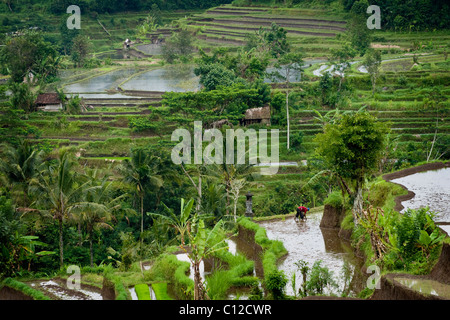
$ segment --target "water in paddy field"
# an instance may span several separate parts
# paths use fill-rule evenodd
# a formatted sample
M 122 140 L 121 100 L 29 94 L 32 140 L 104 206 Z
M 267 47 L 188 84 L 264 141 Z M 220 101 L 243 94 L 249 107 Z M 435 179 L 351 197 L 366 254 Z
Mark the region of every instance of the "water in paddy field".
M 115 89 L 121 82 L 125 80 L 137 71 L 136 69 L 132 68 L 122 69 L 115 70 L 99 76 L 94 77 L 75 83 L 68 85 L 64 87 L 64 93 L 76 93 L 103 92 L 107 90 L 111 90 Z
M 177 92 L 195 91 L 199 89 L 198 77 L 195 76 L 192 66 L 188 67 L 182 67 L 179 66 L 175 67 L 168 67 L 152 70 L 139 74 L 123 84 L 122 87 L 125 90 L 155 91 L 166 92 L 172 91 Z
M 444 283 L 429 279 L 421 279 L 413 278 L 397 277 L 399 278 L 394 278 L 394 280 L 409 288 L 424 294 L 435 296 L 439 296 L 446 299 L 450 299 L 450 285 L 444 284 Z
M 136 46 L 136 49 L 150 55 L 161 55 L 162 53 L 162 46 L 159 44 L 142 44 L 144 45 L 140 45 Z
M 409 190 L 415 193 L 415 195 L 412 199 L 402 202 L 402 205 L 406 208 L 401 211 L 404 212 L 407 208 L 416 209 L 428 206 L 431 211 L 435 211 L 437 214 L 435 220 L 441 222 L 450 222 L 450 168 L 442 168 L 444 169 L 426 171 L 417 173 L 393 180 L 390 181 L 396 183 L 403 185 Z
M 344 282 L 341 273 L 343 272 L 344 262 L 347 262 L 353 279 L 350 285 L 350 292 L 354 295 L 364 288 L 367 278 L 370 274 L 361 274 L 361 269 L 363 262 L 355 256 L 349 243 L 346 243 L 339 238 L 337 229 L 322 229 L 319 227 L 323 212 L 308 214 L 308 219 L 305 221 L 296 222 L 293 217 L 289 217 L 284 220 L 276 220 L 261 222 L 260 225 L 265 228 L 269 239 L 282 241 L 289 254 L 278 264 L 278 269 L 284 271 L 287 277 L 288 281 L 286 288 L 286 293 L 290 295 L 294 295 L 294 290 L 291 284 L 292 275 L 295 271 L 296 277 L 296 292 L 302 283 L 302 274 L 295 264 L 298 260 L 303 260 L 307 262 L 309 267 L 313 267 L 314 262 L 322 260 L 321 266 L 326 267 L 333 272 L 333 277 L 338 284 L 338 288 L 328 288 L 323 294 L 328 294 L 332 293 L 340 295 L 344 287 Z

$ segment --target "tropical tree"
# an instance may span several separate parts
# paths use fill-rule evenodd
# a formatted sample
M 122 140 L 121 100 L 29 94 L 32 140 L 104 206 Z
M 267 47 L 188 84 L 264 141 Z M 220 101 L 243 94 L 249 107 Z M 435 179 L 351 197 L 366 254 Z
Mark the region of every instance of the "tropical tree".
M 85 181 L 80 174 L 75 171 L 76 160 L 66 150 L 62 150 L 56 160 L 56 163 L 45 163 L 45 169 L 39 172 L 37 176 L 30 181 L 30 190 L 36 199 L 33 204 L 39 211 L 44 218 L 49 218 L 54 220 L 58 223 L 59 237 L 59 244 L 60 266 L 63 267 L 64 263 L 64 255 L 63 226 L 70 216 L 72 212 L 73 207 L 81 200 L 83 192 L 89 185 L 90 181 Z
M 173 210 L 169 208 L 163 203 L 165 210 L 168 215 L 166 215 L 155 213 L 148 213 L 146 214 L 154 218 L 158 217 L 162 219 L 171 225 L 180 235 L 181 246 L 184 247 L 185 245 L 185 236 L 191 223 L 191 213 L 194 202 L 194 199 L 190 199 L 185 206 L 185 201 L 182 197 L 180 208 L 180 216 L 176 215 Z
M 21 36 L 10 36 L 5 40 L 4 45 L 0 51 L 0 63 L 3 67 L 3 71 L 11 75 L 11 82 L 22 82 L 27 74 L 31 71 L 35 72 L 37 77 L 42 80 L 48 80 L 48 76 L 56 76 L 58 71 L 59 57 L 55 47 L 44 39 L 42 33 L 34 31 L 26 30 L 21 32 Z
M 191 33 L 187 30 L 182 30 L 173 34 L 169 39 L 168 38 L 162 47 L 162 54 L 164 59 L 169 63 L 173 63 L 177 59 L 184 61 L 189 60 L 194 50 L 193 37 Z
M 226 198 L 225 192 L 224 185 L 218 184 L 212 179 L 208 179 L 205 184 L 204 191 L 202 195 L 202 199 L 200 211 L 204 214 L 213 216 L 217 219 L 219 219 L 225 214 L 226 208 L 226 201 L 225 196 Z
M 38 150 L 30 144 L 28 140 L 19 139 L 17 147 L 5 143 L 1 144 L 1 155 L 2 161 L 0 161 L 0 171 L 6 178 L 9 185 L 9 189 L 13 190 L 17 187 L 22 192 L 23 196 L 22 206 L 27 207 L 29 204 L 28 189 L 31 181 L 38 173 L 39 166 L 42 164 L 43 152 Z
M 71 212 L 71 216 L 73 220 L 85 226 L 86 231 L 89 239 L 90 257 L 90 264 L 93 268 L 93 243 L 94 231 L 101 228 L 114 229 L 108 222 L 112 220 L 114 211 L 120 208 L 120 200 L 127 196 L 127 194 L 123 194 L 117 197 L 114 197 L 114 191 L 113 182 L 108 180 L 108 176 L 106 176 L 98 182 L 91 180 L 90 186 L 83 191 L 83 195 L 81 201 L 73 205 Z
M 264 29 L 263 33 L 263 37 L 266 44 L 271 54 L 274 58 L 278 58 L 284 55 L 290 51 L 290 46 L 287 40 L 287 31 L 275 23 L 272 23 L 271 27 Z
M 194 300 L 201 300 L 208 299 L 207 293 L 201 278 L 200 269 L 200 265 L 204 258 L 208 257 L 215 252 L 227 250 L 224 237 L 218 237 L 218 236 L 223 228 L 223 220 L 219 220 L 209 232 L 206 228 L 203 216 L 195 215 L 192 222 L 192 227 L 187 229 L 187 232 L 189 239 L 188 249 L 185 248 L 194 271 Z
M 338 49 L 332 49 L 331 51 L 332 53 L 331 60 L 335 63 L 338 75 L 339 75 L 339 82 L 338 93 L 341 89 L 343 80 L 347 71 L 350 67 L 350 62 L 356 55 L 356 50 L 347 43 Z
M 25 229 L 24 223 L 20 219 L 18 212 L 14 208 L 12 200 L 4 196 L 0 196 L 0 271 L 0 276 L 8 276 L 15 273 L 18 268 L 16 259 L 14 255 L 15 249 L 18 245 L 16 241 L 18 235 L 22 235 Z
M 122 164 L 119 170 L 123 176 L 125 182 L 130 184 L 134 189 L 135 195 L 139 198 L 140 206 L 140 214 L 141 218 L 140 229 L 141 235 L 144 230 L 144 196 L 151 188 L 155 188 L 159 189 L 163 184 L 163 180 L 159 174 L 157 165 L 158 157 L 152 155 L 146 150 L 142 148 L 137 148 L 132 151 L 131 155 L 131 159 L 125 159 Z
M 290 52 L 284 54 L 280 56 L 275 66 L 275 71 L 271 72 L 270 75 L 273 79 L 277 79 L 282 81 L 285 83 L 286 103 L 286 110 L 287 132 L 287 150 L 290 146 L 290 126 L 289 107 L 289 103 L 290 83 L 292 79 L 295 81 L 299 81 L 301 76 L 301 71 L 303 71 L 303 55 L 299 52 Z
M 226 198 L 226 215 L 230 214 L 229 213 L 230 201 L 230 196 L 232 192 L 232 186 L 235 180 L 243 179 L 243 181 L 252 180 L 252 172 L 253 164 L 228 164 L 224 163 L 217 165 L 216 164 L 212 165 L 207 168 L 209 175 L 216 178 L 225 186 Z
M 366 51 L 366 53 L 364 57 L 363 63 L 367 70 L 370 75 L 372 86 L 372 95 L 374 95 L 375 94 L 376 82 L 379 75 L 381 63 L 381 54 L 379 50 L 370 49 Z
M 366 11 L 369 5 L 368 0 L 360 0 L 353 3 L 350 12 L 350 17 L 347 28 L 346 36 L 349 41 L 354 49 L 362 56 L 365 54 L 366 50 L 370 48 L 372 37 L 371 30 L 367 28 L 367 16 Z
M 204 165 L 196 165 L 198 164 L 193 165 L 193 169 L 189 170 L 184 167 L 183 163 L 181 163 L 181 167 L 184 173 L 192 184 L 196 191 L 198 196 L 197 197 L 197 205 L 196 209 L 198 213 L 200 213 L 200 209 L 202 205 L 202 176 L 204 175 L 205 167 Z M 196 183 L 193 178 L 192 175 L 192 171 L 196 171 L 194 172 L 197 173 L 198 177 L 198 182 Z
M 91 49 L 91 42 L 89 38 L 89 37 L 82 35 L 77 35 L 72 41 L 71 56 L 73 61 L 75 62 L 78 67 L 81 67 L 84 63 L 84 62 L 88 55 Z
M 11 90 L 12 94 L 9 101 L 11 106 L 16 109 L 22 110 L 26 113 L 29 113 L 35 111 L 35 104 L 36 96 L 31 89 L 31 86 L 27 83 L 14 83 L 14 82 L 9 85 L 9 89 Z
M 237 222 L 237 203 L 239 198 L 240 190 L 244 187 L 246 183 L 245 179 L 235 179 L 231 181 L 230 185 L 231 189 L 231 192 L 233 196 L 234 209 L 233 212 L 234 217 L 234 221 Z
M 334 172 L 340 177 L 345 189 L 354 200 L 353 212 L 356 225 L 359 217 L 362 213 L 362 191 L 366 177 L 377 169 L 385 146 L 385 137 L 389 130 L 387 126 L 382 124 L 373 116 L 366 112 L 356 112 L 358 113 L 345 114 L 334 123 L 327 124 L 324 128 L 324 132 L 317 135 L 315 140 L 318 144 L 317 151 L 319 155 L 323 157 L 326 167 Z M 353 185 L 353 191 L 349 187 Z
M 152 32 L 158 28 L 158 24 L 155 17 L 150 13 L 144 20 L 137 28 L 137 33 L 139 37 L 146 37 L 147 34 L 151 32 Z

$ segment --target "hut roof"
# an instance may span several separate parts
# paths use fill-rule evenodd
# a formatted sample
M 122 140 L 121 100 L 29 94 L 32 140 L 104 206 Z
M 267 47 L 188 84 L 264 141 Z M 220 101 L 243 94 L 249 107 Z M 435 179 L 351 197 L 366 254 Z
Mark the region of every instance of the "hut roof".
M 243 117 L 247 120 L 258 119 L 270 119 L 270 107 L 269 106 L 263 107 L 247 109 L 245 113 L 245 117 Z
M 54 104 L 58 104 L 62 102 L 57 93 L 42 93 L 44 94 L 39 94 L 35 102 L 36 104 L 41 105 Z

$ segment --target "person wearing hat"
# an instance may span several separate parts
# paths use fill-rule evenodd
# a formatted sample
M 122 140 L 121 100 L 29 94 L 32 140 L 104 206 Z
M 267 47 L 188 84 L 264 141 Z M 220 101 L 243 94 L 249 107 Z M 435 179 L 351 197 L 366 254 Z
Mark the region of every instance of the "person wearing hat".
M 306 217 L 306 212 L 310 210 L 311 209 L 303 206 L 299 206 L 297 209 L 297 214 L 296 212 L 295 220 L 298 220 L 299 218 L 300 217 L 303 221 Z

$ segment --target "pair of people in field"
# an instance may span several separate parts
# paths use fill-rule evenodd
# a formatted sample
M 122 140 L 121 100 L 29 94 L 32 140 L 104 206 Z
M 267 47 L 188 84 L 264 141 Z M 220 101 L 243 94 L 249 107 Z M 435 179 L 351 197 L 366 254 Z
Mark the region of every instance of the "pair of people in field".
M 296 210 L 297 210 L 296 217 L 295 215 L 295 219 L 297 222 L 300 218 L 302 221 L 306 219 L 306 213 L 311 209 L 303 206 L 298 206 Z

